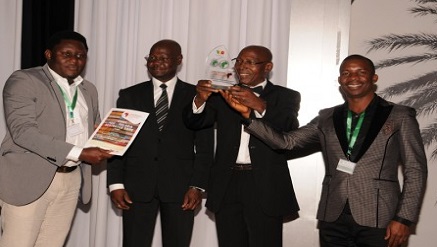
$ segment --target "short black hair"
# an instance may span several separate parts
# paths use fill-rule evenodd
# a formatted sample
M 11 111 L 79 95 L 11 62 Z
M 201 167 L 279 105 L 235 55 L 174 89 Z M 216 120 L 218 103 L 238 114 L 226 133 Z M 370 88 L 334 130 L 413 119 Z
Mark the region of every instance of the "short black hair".
M 55 46 L 59 44 L 62 40 L 75 40 L 81 42 L 84 46 L 87 51 L 88 51 L 88 47 L 87 45 L 86 38 L 78 32 L 67 30 L 63 31 L 61 31 L 54 34 L 50 37 L 47 43 L 46 48 L 50 50 L 53 50 Z
M 343 60 L 340 66 L 340 71 L 342 66 L 346 61 L 354 59 L 357 59 L 365 61 L 370 67 L 371 69 L 370 73 L 375 74 L 375 66 L 372 60 L 362 55 L 357 54 L 353 54 L 351 55 L 350 55 Z

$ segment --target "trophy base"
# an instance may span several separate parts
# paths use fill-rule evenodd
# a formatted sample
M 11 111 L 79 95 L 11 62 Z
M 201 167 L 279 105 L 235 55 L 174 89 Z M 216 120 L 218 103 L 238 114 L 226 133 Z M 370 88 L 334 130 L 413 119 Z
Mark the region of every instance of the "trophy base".
M 235 81 L 216 80 L 215 81 L 213 78 L 211 87 L 215 89 L 219 89 L 226 90 L 235 85 Z
M 230 88 L 231 87 L 233 86 L 231 85 L 222 85 L 212 84 L 211 87 L 215 89 L 224 90 L 226 90 Z

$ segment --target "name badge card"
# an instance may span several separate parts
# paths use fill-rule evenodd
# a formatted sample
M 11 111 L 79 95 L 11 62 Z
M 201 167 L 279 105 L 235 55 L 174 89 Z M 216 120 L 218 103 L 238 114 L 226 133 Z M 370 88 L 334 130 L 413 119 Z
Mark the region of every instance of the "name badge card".
M 341 159 L 340 158 L 337 168 L 337 170 L 347 173 L 352 175 L 356 166 L 356 163 L 347 160 Z
M 67 129 L 67 132 L 68 136 L 73 137 L 77 135 L 82 134 L 84 131 L 84 129 L 80 121 L 74 121 L 72 122 L 71 122 Z

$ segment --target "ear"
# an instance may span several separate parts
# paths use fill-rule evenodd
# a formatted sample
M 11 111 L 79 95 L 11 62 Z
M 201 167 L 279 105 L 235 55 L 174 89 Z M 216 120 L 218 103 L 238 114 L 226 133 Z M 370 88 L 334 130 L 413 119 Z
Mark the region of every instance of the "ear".
M 183 59 L 183 55 L 181 53 L 177 58 L 177 64 L 180 65 L 181 64 Z
M 268 64 L 267 62 L 264 68 L 265 73 L 270 73 L 268 72 L 272 71 L 273 67 L 273 63 L 272 62 L 268 62 Z
M 46 49 L 44 53 L 46 60 L 51 60 L 52 59 L 52 55 L 53 55 L 51 50 L 47 49 Z
M 375 84 L 378 80 L 378 78 L 379 78 L 377 74 L 374 74 L 372 78 L 372 82 Z

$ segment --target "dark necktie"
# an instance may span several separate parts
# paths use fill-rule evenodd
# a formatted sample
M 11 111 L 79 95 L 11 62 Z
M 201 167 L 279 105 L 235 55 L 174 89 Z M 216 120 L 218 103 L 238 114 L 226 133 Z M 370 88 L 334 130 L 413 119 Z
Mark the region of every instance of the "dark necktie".
M 260 95 L 263 89 L 263 87 L 262 86 L 258 86 L 250 89 L 253 91 L 253 92 L 258 94 L 259 95 Z
M 155 111 L 156 109 L 156 113 L 158 128 L 161 132 L 165 124 L 168 113 L 168 97 L 166 89 L 167 86 L 165 84 L 161 84 L 160 86 L 162 89 L 162 93 L 156 104 Z
M 258 96 L 262 94 L 261 93 L 263 89 L 263 87 L 261 86 L 256 86 L 258 87 L 250 88 L 252 91 L 253 92 L 257 94 Z M 252 118 L 256 118 L 254 110 L 252 110 L 250 114 L 251 119 Z

